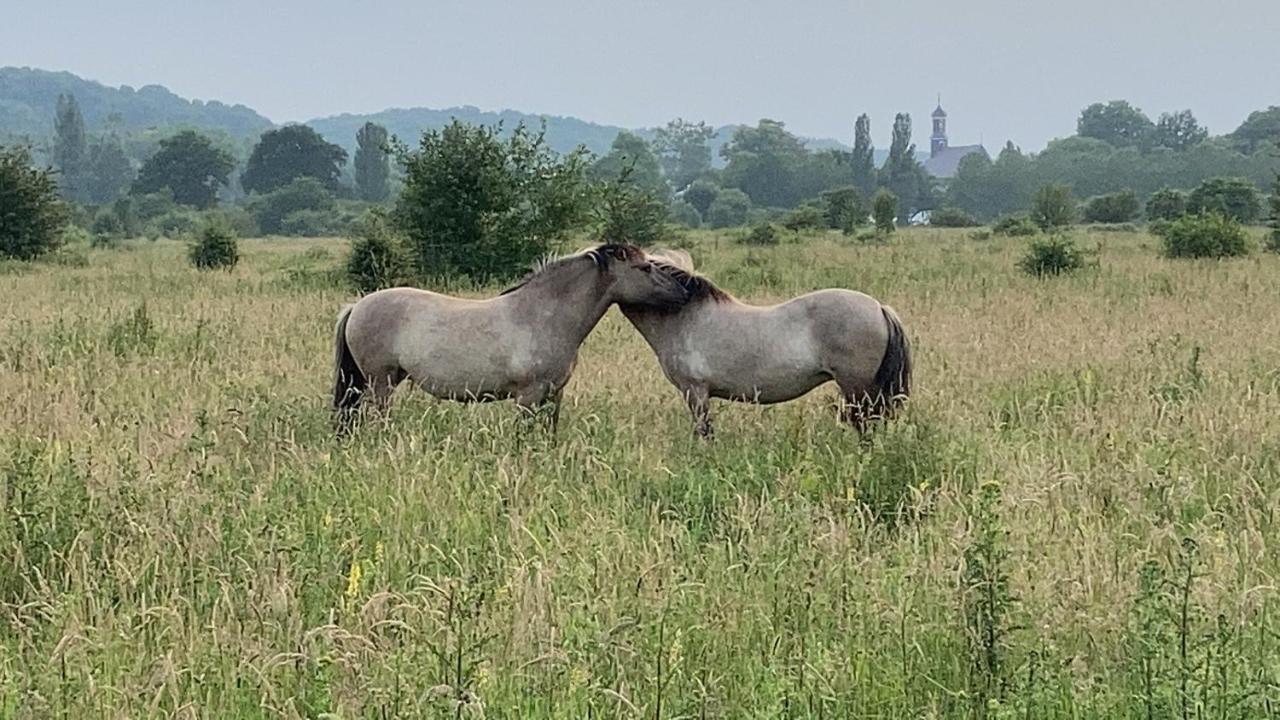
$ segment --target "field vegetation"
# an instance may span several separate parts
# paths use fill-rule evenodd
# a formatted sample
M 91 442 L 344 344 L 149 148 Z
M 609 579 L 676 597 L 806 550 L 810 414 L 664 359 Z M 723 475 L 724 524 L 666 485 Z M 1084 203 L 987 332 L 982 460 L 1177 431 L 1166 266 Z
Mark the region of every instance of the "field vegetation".
M 181 242 L 128 240 L 106 249 L 77 244 L 36 263 L 0 262 L 0 717 L 490 717 L 1260 718 L 1280 709 L 1280 629 L 1276 621 L 1280 487 L 1280 257 L 1266 252 L 1228 260 L 1166 260 L 1159 239 L 1140 230 L 1072 230 L 1092 262 L 1071 274 L 1031 276 L 1020 269 L 1027 239 L 940 229 L 903 228 L 865 243 L 834 230 L 778 231 L 775 244 L 736 243 L 740 231 L 687 231 L 676 239 L 725 290 L 762 304 L 828 285 L 865 290 L 900 311 L 916 350 L 916 393 L 905 415 L 864 442 L 836 421 L 832 390 L 777 407 L 721 406 L 715 442 L 694 439 L 684 407 L 638 334 L 613 311 L 585 343 L 555 438 L 517 421 L 510 403 L 463 407 L 402 390 L 389 417 L 340 444 L 331 435 L 332 332 L 337 310 L 352 298 L 345 240 L 240 239 L 238 264 L 227 272 L 197 272 Z M 501 288 L 457 282 L 450 291 L 486 296 Z

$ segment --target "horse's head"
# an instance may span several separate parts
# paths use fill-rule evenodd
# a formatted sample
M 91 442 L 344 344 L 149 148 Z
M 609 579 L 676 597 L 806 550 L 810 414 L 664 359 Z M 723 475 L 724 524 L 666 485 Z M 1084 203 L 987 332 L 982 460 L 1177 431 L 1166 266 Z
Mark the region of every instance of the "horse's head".
M 613 302 L 623 305 L 668 308 L 680 307 L 690 299 L 687 291 L 671 274 L 659 271 L 652 259 L 637 247 L 627 244 L 607 244 L 596 248 L 593 252 L 602 271 L 612 277 L 611 290 Z

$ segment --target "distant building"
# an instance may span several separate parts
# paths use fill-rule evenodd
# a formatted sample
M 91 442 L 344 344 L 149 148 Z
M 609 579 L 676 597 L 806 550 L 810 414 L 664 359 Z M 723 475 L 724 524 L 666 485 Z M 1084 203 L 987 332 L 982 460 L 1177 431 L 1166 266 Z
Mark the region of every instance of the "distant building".
M 947 114 L 941 106 L 940 102 L 932 114 L 932 134 L 930 138 L 930 158 L 924 162 L 924 168 L 931 176 L 944 180 L 951 179 L 956 175 L 960 162 L 964 157 L 979 153 L 989 158 L 989 152 L 981 145 L 951 146 L 948 141 L 947 128 Z

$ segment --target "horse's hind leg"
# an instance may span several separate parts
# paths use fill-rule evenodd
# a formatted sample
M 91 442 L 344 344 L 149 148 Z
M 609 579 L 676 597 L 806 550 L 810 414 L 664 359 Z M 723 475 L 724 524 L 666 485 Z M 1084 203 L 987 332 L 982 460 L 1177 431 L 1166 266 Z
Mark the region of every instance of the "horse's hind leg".
M 879 389 L 852 384 L 841 383 L 840 421 L 850 423 L 859 434 L 865 435 L 871 423 L 883 419 L 884 415 L 884 402 Z

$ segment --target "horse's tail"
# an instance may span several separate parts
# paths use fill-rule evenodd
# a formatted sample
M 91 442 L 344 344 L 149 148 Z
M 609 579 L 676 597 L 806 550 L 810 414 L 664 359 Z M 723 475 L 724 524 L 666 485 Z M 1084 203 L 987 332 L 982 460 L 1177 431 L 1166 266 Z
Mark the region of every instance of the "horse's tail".
M 347 341 L 346 332 L 348 322 L 353 306 L 345 306 L 340 314 L 335 328 L 335 363 L 336 375 L 333 400 L 333 408 L 337 412 L 338 429 L 340 433 L 345 432 L 348 428 L 351 413 L 358 404 L 369 382 L 352 355 Z
M 880 396 L 877 403 L 887 412 L 891 412 L 903 403 L 911 393 L 912 359 L 910 344 L 903 329 L 900 318 L 892 308 L 883 304 L 881 308 L 889 333 L 886 349 L 874 378 L 874 382 Z

